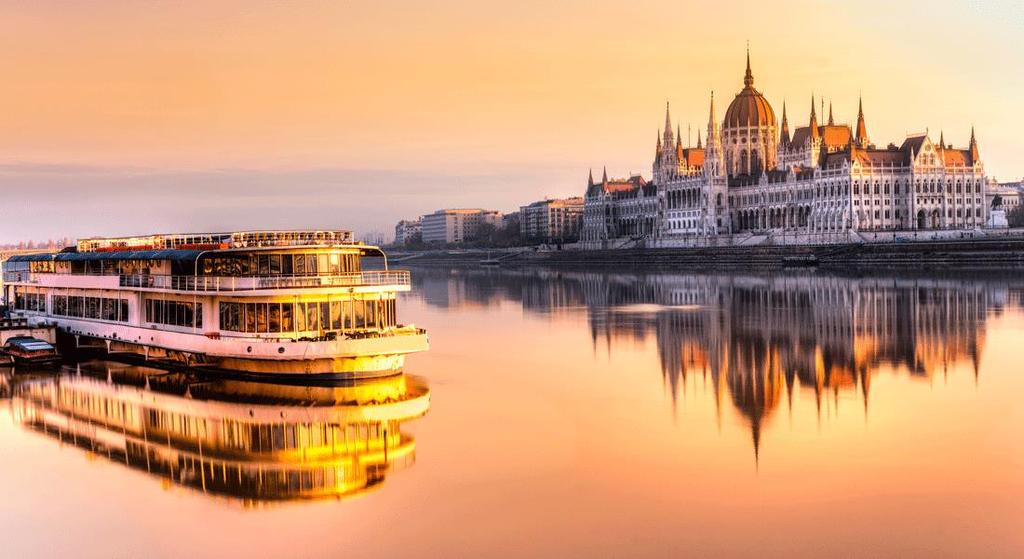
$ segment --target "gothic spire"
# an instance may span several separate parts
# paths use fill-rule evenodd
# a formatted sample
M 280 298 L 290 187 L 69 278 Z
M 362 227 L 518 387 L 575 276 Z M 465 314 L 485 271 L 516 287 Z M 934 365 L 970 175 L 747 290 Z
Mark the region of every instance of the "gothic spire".
M 944 135 L 944 131 L 940 129 L 940 135 L 939 144 L 940 148 L 945 149 Z
M 607 184 L 608 180 L 607 170 L 605 165 L 603 168 L 602 184 Z
M 697 145 L 696 146 L 697 149 L 702 149 L 702 144 L 701 139 L 700 130 L 698 129 Z
M 971 131 L 971 135 L 969 147 L 970 152 L 971 156 L 972 164 L 976 164 L 979 159 L 979 153 L 977 144 L 975 134 L 974 126 L 972 125 Z
M 818 126 L 815 107 L 814 98 L 812 93 L 811 106 L 811 111 L 808 125 L 810 138 L 814 140 L 820 137 Z
M 859 98 L 858 109 L 858 117 L 856 129 L 856 142 L 862 148 L 867 147 L 869 141 L 866 128 L 862 103 L 862 98 Z
M 681 128 L 677 123 L 676 142 L 676 159 L 677 163 L 683 160 L 683 149 L 681 138 Z
M 834 123 L 833 116 L 832 103 L 830 99 L 829 107 L 828 120 L 828 125 L 833 127 Z
M 790 135 L 789 131 L 786 104 L 784 99 L 781 127 L 781 140 L 782 145 L 787 145 L 790 141 Z
M 669 109 L 669 102 L 666 102 L 665 129 L 664 135 L 666 147 L 672 147 L 672 142 L 671 121 Z
M 719 125 L 717 120 L 714 102 L 714 93 L 712 90 L 710 98 L 709 118 L 707 132 L 707 142 L 705 150 L 704 171 L 705 175 L 710 176 L 721 176 L 724 168 L 724 160 L 721 148 L 721 139 Z
M 590 187 L 594 185 L 593 173 L 592 168 L 589 170 L 588 183 L 588 187 Z
M 715 109 L 714 102 L 714 95 L 713 90 L 711 93 L 709 118 L 708 129 L 709 141 L 712 134 L 712 130 L 718 128 Z

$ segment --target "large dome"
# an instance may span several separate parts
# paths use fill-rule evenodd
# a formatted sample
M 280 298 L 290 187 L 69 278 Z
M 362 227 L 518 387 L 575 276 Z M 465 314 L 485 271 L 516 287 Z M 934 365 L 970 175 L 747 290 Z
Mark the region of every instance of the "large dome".
M 726 111 L 723 128 L 757 127 L 761 126 L 774 127 L 776 123 L 774 112 L 771 106 L 765 97 L 753 87 L 753 79 L 748 54 L 746 74 L 744 80 L 744 88 L 736 96 Z

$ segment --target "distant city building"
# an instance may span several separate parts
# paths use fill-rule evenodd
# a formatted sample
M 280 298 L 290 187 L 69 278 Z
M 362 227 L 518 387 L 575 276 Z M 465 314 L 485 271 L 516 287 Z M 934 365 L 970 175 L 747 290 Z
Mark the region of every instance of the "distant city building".
M 419 218 L 415 220 L 402 220 L 397 223 L 395 227 L 395 239 L 394 243 L 397 245 L 405 245 L 410 243 L 417 239 L 422 239 L 422 220 Z
M 562 199 L 552 199 L 539 201 L 520 207 L 520 235 L 524 240 L 546 242 L 573 242 L 577 240 L 581 231 L 584 209 L 584 201 L 582 196 Z
M 585 248 L 612 246 L 609 241 L 643 237 L 647 246 L 690 246 L 716 242 L 719 237 L 737 235 L 736 241 L 770 242 L 784 236 L 804 242 L 847 242 L 860 232 L 966 230 L 986 227 L 992 202 L 973 129 L 966 148 L 953 148 L 940 133 L 937 143 L 926 133 L 910 135 L 898 146 L 877 147 L 869 138 L 862 103 L 859 107 L 855 126 L 834 123 L 831 106 L 822 125 L 813 98 L 806 126 L 796 127 L 791 134 L 785 105 L 780 124 L 768 100 L 755 87 L 748 54 L 744 85 L 729 106 L 722 121 L 717 120 L 712 94 L 705 143 L 685 148 L 677 128 L 676 135 L 666 106 L 665 129 L 657 135 L 652 181 L 657 203 L 651 205 L 637 181 L 588 181 L 583 238 Z
M 513 212 L 507 213 L 502 216 L 502 220 L 501 225 L 502 229 L 507 229 L 510 227 L 514 226 L 518 228 L 520 223 L 520 211 Z
M 502 223 L 502 215 L 499 211 L 478 209 L 442 209 L 430 214 L 421 216 L 423 241 L 427 243 L 440 243 L 447 244 L 464 242 L 473 239 L 482 225 L 487 224 L 499 228 Z

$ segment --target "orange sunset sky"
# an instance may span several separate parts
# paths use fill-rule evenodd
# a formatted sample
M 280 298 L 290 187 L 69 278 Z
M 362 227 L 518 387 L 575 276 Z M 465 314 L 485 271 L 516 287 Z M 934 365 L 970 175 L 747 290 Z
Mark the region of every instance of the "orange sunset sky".
M 780 115 L 785 99 L 792 127 L 805 122 L 812 93 L 832 102 L 837 122 L 854 121 L 858 94 L 862 92 L 870 137 L 881 146 L 925 129 L 965 146 L 973 123 L 987 172 L 1006 182 L 1024 176 L 1020 147 L 1024 9 L 1013 1 L 903 2 L 795 0 L 782 2 L 558 1 L 501 3 L 452 1 L 411 2 L 5 2 L 0 45 L 0 175 L 6 196 L 0 223 L 0 242 L 53 237 L 172 230 L 211 230 L 244 227 L 341 227 L 361 232 L 390 231 L 395 221 L 445 207 L 474 206 L 508 211 L 545 196 L 581 195 L 589 167 L 618 176 L 639 171 L 649 178 L 656 131 L 663 123 L 666 100 L 684 132 L 706 127 L 709 90 L 715 89 L 720 115 L 742 84 L 745 45 L 749 39 L 755 80 Z

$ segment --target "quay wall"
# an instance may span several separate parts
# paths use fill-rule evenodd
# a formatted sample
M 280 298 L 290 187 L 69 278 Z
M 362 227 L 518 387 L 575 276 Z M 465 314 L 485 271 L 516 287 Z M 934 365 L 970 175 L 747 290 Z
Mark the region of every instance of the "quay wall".
M 1010 239 L 986 239 L 888 242 L 809 245 L 790 244 L 718 247 L 656 248 L 546 252 L 509 260 L 508 265 L 538 265 L 572 267 L 638 267 L 664 269 L 732 268 L 737 269 L 809 266 L 887 269 L 933 269 L 954 267 L 961 269 L 989 269 L 1024 268 L 1024 238 Z
M 820 244 L 784 243 L 718 246 L 648 248 L 644 246 L 598 250 L 575 250 L 563 246 L 563 250 L 511 251 L 433 251 L 428 253 L 408 254 L 392 263 L 395 268 L 416 267 L 478 267 L 484 259 L 497 260 L 500 267 L 551 266 L 571 268 L 656 269 L 765 269 L 802 266 L 885 269 L 933 269 L 944 268 L 973 269 L 1024 269 L 1024 236 L 1009 236 L 959 237 L 959 232 L 943 232 L 957 234 L 924 238 L 904 238 L 902 233 L 873 236 L 870 240 L 860 239 L 855 242 Z

